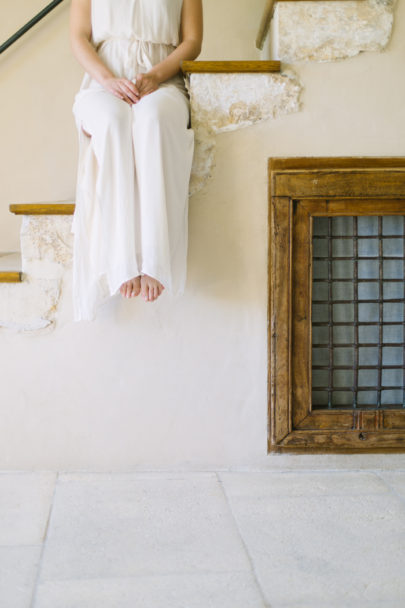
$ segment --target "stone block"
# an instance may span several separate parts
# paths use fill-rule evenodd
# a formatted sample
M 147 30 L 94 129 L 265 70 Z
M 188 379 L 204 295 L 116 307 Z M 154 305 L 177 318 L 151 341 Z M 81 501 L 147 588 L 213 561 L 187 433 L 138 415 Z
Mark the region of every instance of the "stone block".
M 190 190 L 192 195 L 202 188 L 210 176 L 215 163 L 215 136 L 220 133 L 235 130 L 284 115 L 299 111 L 300 107 L 299 100 L 302 86 L 293 73 L 276 74 L 234 73 L 192 73 L 188 84 L 191 101 L 191 122 L 195 133 L 196 143 Z
M 387 46 L 392 32 L 394 4 L 393 0 L 313 1 L 279 2 L 274 15 L 276 36 L 275 45 L 277 58 L 284 62 L 291 63 L 299 61 L 315 61 L 322 62 L 342 59 L 354 56 L 364 51 L 381 51 Z
M 23 217 L 21 232 L 21 243 L 23 282 L 15 284 L 0 284 L 0 327 L 21 331 L 37 331 L 52 326 L 55 320 L 58 304 L 62 293 L 63 275 L 72 262 L 72 244 L 73 236 L 71 232 L 72 216 L 42 216 L 28 215 Z

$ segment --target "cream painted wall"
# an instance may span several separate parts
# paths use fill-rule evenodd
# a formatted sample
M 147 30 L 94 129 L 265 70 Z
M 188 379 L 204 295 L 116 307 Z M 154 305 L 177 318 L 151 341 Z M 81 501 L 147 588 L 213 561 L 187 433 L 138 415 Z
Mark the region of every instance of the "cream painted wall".
M 1 389 L 0 468 L 127 470 L 143 468 L 271 465 L 279 456 L 266 454 L 267 424 L 267 190 L 266 163 L 269 156 L 358 155 L 405 155 L 405 81 L 402 76 L 405 53 L 405 4 L 401 1 L 396 7 L 396 24 L 392 40 L 384 53 L 366 53 L 348 60 L 323 64 L 297 64 L 292 67 L 303 83 L 302 112 L 217 137 L 217 160 L 213 178 L 204 190 L 190 200 L 188 286 L 184 296 L 173 299 L 164 294 L 155 304 L 111 299 L 94 323 L 71 324 L 70 277 L 66 279 L 58 324 L 54 332 L 23 335 L 0 331 L 0 355 L 4 380 Z M 81 73 L 70 57 L 66 40 L 67 7 L 60 8 L 43 29 L 34 31 L 21 46 L 0 60 L 3 112 L 1 118 L 2 148 L 1 168 L 2 238 L 7 248 L 16 243 L 7 233 L 14 225 L 4 220 L 6 205 L 11 201 L 59 200 L 73 197 L 76 144 L 70 107 Z M 252 2 L 205 0 L 207 40 L 203 56 L 213 58 L 256 57 L 250 38 L 255 35 Z M 227 20 L 234 16 L 243 27 L 236 38 L 233 28 L 226 29 Z M 256 2 L 258 19 L 263 2 Z M 230 9 L 237 4 L 238 14 Z

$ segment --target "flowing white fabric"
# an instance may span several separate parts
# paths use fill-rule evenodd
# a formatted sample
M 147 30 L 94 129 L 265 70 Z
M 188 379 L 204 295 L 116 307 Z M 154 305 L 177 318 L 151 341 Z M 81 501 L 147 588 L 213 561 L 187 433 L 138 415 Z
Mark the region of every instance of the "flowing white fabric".
M 117 293 L 122 283 L 143 273 L 158 279 L 169 292 L 175 295 L 183 293 L 185 288 L 188 235 L 188 190 L 194 147 L 194 133 L 189 127 L 189 101 L 182 76 L 178 75 L 163 83 L 158 90 L 146 96 L 132 106 L 108 92 L 86 73 L 75 99 L 73 110 L 79 135 L 79 154 L 75 211 L 72 230 L 74 235 L 73 278 L 74 321 L 93 320 L 99 303 Z M 182 0 L 92 0 L 92 41 L 99 55 L 115 75 L 135 81 L 137 73 L 145 73 L 169 55 L 178 45 Z M 92 136 L 85 136 L 83 129 Z

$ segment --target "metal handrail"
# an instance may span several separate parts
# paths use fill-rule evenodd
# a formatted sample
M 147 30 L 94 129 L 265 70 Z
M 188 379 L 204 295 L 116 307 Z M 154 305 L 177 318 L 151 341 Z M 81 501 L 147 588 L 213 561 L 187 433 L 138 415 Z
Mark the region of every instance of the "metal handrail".
M 22 36 L 30 29 L 35 25 L 64 0 L 54 0 L 49 4 L 34 17 L 21 28 L 5 42 L 0 46 L 0 54 L 4 52 L 7 49 Z
M 273 16 L 275 5 L 276 0 L 267 0 L 261 21 L 256 41 L 256 46 L 259 50 L 263 50 L 264 43 L 269 31 L 271 22 Z

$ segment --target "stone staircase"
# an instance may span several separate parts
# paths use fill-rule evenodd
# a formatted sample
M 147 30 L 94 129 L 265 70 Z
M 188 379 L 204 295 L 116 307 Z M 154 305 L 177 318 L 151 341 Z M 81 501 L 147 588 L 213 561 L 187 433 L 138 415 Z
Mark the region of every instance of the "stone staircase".
M 74 204 L 62 203 L 53 203 L 37 204 L 13 204 L 9 206 L 10 211 L 16 215 L 39 216 L 47 215 L 51 216 L 56 215 L 72 215 L 74 211 Z M 22 260 L 21 252 L 5 252 L 0 254 L 0 283 L 20 283 L 23 281 Z
M 22 331 L 33 331 L 52 326 L 56 318 L 58 305 L 66 278 L 66 270 L 71 267 L 72 251 L 71 221 L 75 206 L 71 203 L 62 202 L 46 204 L 18 204 L 10 205 L 10 212 L 23 216 L 20 236 L 21 253 L 0 253 L 0 327 Z
M 0 254 L 0 283 L 18 283 L 22 282 L 22 274 L 21 269 L 22 265 L 21 260 L 21 254 L 17 252 L 13 253 L 4 253 Z

